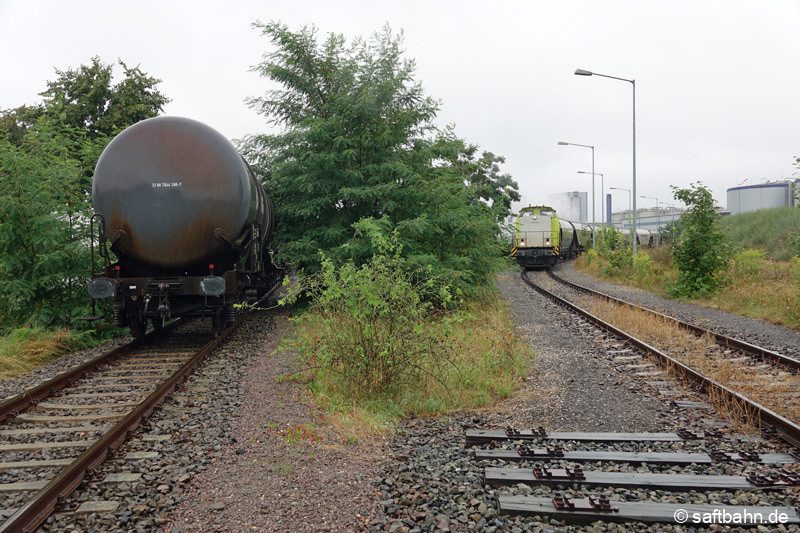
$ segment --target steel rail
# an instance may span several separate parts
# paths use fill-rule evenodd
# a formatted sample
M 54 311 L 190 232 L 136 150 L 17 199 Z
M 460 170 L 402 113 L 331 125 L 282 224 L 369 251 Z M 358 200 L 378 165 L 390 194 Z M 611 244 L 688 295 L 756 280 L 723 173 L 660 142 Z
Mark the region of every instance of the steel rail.
M 152 332 L 142 339 L 132 341 L 116 348 L 111 351 L 93 358 L 74 368 L 48 381 L 8 399 L 0 403 L 0 422 L 12 417 L 38 402 L 51 396 L 58 391 L 81 379 L 101 367 L 112 362 L 117 359 L 128 354 L 145 343 L 153 340 L 163 333 L 175 328 L 183 322 L 179 319 L 158 330 Z
M 800 370 L 800 360 L 785 355 L 768 349 L 691 324 L 661 313 L 632 303 L 584 286 L 556 275 L 548 269 L 549 276 L 561 283 L 581 291 L 604 298 L 608 301 L 622 305 L 626 305 L 634 309 L 645 311 L 662 319 L 666 320 L 699 336 L 707 334 L 713 336 L 717 343 L 755 355 L 768 362 L 780 364 L 795 372 Z
M 76 489 L 90 470 L 98 467 L 111 454 L 128 439 L 139 425 L 146 422 L 153 412 L 189 375 L 193 369 L 237 328 L 249 313 L 243 314 L 218 336 L 207 344 L 165 381 L 141 403 L 55 477 L 28 502 L 20 508 L 0 526 L 0 533 L 13 532 L 31 532 L 54 512 L 58 503 Z M 255 304 L 256 307 L 270 296 L 281 284 L 271 290 Z
M 702 389 L 709 393 L 719 394 L 728 401 L 740 405 L 745 413 L 753 414 L 759 422 L 766 424 L 777 432 L 782 438 L 796 447 L 800 447 L 800 425 L 793 422 L 712 379 L 707 377 L 650 345 L 608 323 L 566 300 L 546 290 L 529 279 L 523 270 L 522 278 L 529 286 L 560 304 L 577 313 L 608 332 L 613 334 L 641 350 L 656 357 L 667 369 L 680 377 L 697 385 Z

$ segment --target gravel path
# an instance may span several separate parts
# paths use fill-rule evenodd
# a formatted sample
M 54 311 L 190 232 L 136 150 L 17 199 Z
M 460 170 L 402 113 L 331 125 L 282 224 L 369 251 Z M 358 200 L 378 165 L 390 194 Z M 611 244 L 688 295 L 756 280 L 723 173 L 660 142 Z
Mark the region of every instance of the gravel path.
M 241 383 L 242 401 L 237 411 L 232 434 L 235 444 L 224 448 L 214 465 L 198 476 L 187 492 L 185 503 L 170 515 L 170 525 L 165 529 L 170 532 L 249 531 L 351 531 L 373 519 L 379 510 L 372 484 L 383 455 L 383 447 L 344 443 L 308 403 L 297 384 L 281 378 L 292 374 L 292 356 L 275 351 L 288 326 L 287 317 L 279 316 L 274 329 L 248 364 Z

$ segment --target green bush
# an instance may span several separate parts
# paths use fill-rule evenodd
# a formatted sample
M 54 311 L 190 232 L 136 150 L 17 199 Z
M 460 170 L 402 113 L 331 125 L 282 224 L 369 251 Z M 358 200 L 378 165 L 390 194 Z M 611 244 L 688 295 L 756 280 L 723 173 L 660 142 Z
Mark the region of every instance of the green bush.
M 439 347 L 437 339 L 419 326 L 431 305 L 422 299 L 421 292 L 403 272 L 392 267 L 391 257 L 377 256 L 358 268 L 350 261 L 337 270 L 329 259 L 323 257 L 319 275 L 312 284 L 314 299 L 314 309 L 322 320 L 317 322 L 317 327 L 324 328 L 318 333 L 328 340 L 319 345 L 315 355 L 320 371 L 333 373 L 349 387 L 356 398 L 368 398 L 377 395 L 392 395 L 392 389 L 402 384 L 420 379 L 431 369 L 432 357 Z
M 688 298 L 711 295 L 728 283 L 727 272 L 729 265 L 729 240 L 719 224 L 719 215 L 716 211 L 710 190 L 698 183 L 693 185 L 688 189 L 673 188 L 675 199 L 682 201 L 688 208 L 681 218 L 681 231 L 671 248 L 673 263 L 678 271 L 677 280 L 668 287 L 674 297 Z
M 654 266 L 654 262 L 648 253 L 643 251 L 639 251 L 633 263 L 633 270 L 635 278 L 640 281 L 645 279 L 650 273 Z
M 611 276 L 627 275 L 631 273 L 633 269 L 633 259 L 632 250 L 626 246 L 620 245 L 608 251 L 605 256 L 608 262 L 605 269 L 606 275 Z
M 758 274 L 766 254 L 763 251 L 750 249 L 739 252 L 733 256 L 733 274 L 739 277 L 747 277 L 754 276 Z
M 377 232 L 373 237 L 380 253 L 358 266 L 351 261 L 338 267 L 323 254 L 320 272 L 304 280 L 312 301 L 310 308 L 294 321 L 296 326 L 282 348 L 299 352 L 304 363 L 299 373 L 307 378 L 319 404 L 330 410 L 351 415 L 355 409 L 368 412 L 368 419 L 385 421 L 407 414 L 434 413 L 463 408 L 476 408 L 511 393 L 524 373 L 524 360 L 529 354 L 517 338 L 507 309 L 503 309 L 495 292 L 486 290 L 470 302 L 462 303 L 456 311 L 442 311 L 441 300 L 437 306 L 427 296 L 436 293 L 440 299 L 450 299 L 448 285 L 429 276 L 416 278 L 408 270 L 395 234 L 387 239 Z
M 417 276 L 418 282 L 407 270 L 408 264 L 401 256 L 402 249 L 396 232 L 386 235 L 367 223 L 362 229 L 366 230 L 365 236 L 379 253 L 358 266 L 351 260 L 338 267 L 322 251 L 319 272 L 306 278 L 307 291 L 313 302 L 311 312 L 298 319 L 298 325 L 303 333 L 297 338 L 305 340 L 301 350 L 315 359 L 313 365 L 325 378 L 333 376 L 356 398 L 360 399 L 392 395 L 399 386 L 431 377 L 438 380 L 437 367 L 444 362 L 442 355 L 446 350 L 441 337 L 429 328 L 423 326 L 434 308 L 432 294 L 436 294 L 441 305 L 451 300 L 448 286 L 429 275 Z

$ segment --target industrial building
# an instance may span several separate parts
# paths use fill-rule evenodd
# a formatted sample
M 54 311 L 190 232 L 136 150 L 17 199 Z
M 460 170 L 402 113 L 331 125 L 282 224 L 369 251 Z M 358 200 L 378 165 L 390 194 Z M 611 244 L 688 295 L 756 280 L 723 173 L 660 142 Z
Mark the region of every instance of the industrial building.
M 548 205 L 554 209 L 560 218 L 570 221 L 588 223 L 593 221 L 589 219 L 588 208 L 588 192 L 572 191 L 558 194 L 550 195 Z M 601 222 L 599 214 L 596 212 L 597 222 Z
M 763 183 L 752 185 L 739 186 L 727 189 L 727 209 L 731 215 L 763 209 L 797 205 L 796 192 L 800 192 L 800 179 L 792 181 L 788 180 Z

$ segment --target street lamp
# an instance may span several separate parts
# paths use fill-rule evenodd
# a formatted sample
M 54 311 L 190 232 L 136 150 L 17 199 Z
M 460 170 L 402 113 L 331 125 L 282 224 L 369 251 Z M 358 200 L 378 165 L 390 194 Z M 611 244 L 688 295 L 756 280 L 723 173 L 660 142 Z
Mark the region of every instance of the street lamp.
M 603 233 L 605 236 L 605 227 L 604 204 L 604 173 L 598 173 L 582 171 L 578 171 L 579 174 L 592 174 L 593 176 L 597 175 L 601 175 L 601 224 Z
M 650 197 L 642 195 L 639 197 L 649 199 L 654 199 L 656 202 L 657 222 L 657 230 L 660 231 L 660 219 L 659 202 L 658 198 L 654 197 Z
M 633 150 L 632 195 L 633 199 L 632 208 L 632 230 L 635 235 L 636 231 L 636 135 L 635 80 L 622 78 L 596 73 L 581 69 L 577 69 L 574 74 L 581 76 L 599 76 L 628 82 L 632 84 L 633 90 Z M 633 248 L 632 248 L 634 259 L 637 252 L 636 240 L 633 238 Z
M 594 145 L 585 145 L 560 141 L 556 144 L 565 146 L 568 145 L 591 148 L 592 152 L 592 172 L 593 176 L 592 183 L 592 222 L 593 226 L 596 226 L 595 209 L 595 197 L 594 174 Z M 593 227 L 592 236 L 592 247 L 596 249 L 596 240 L 594 228 Z
M 629 196 L 629 210 L 631 210 L 631 190 L 629 189 L 613 187 L 610 187 L 610 189 L 615 190 L 627 191 Z M 635 231 L 632 227 L 632 242 L 636 243 L 635 242 Z

